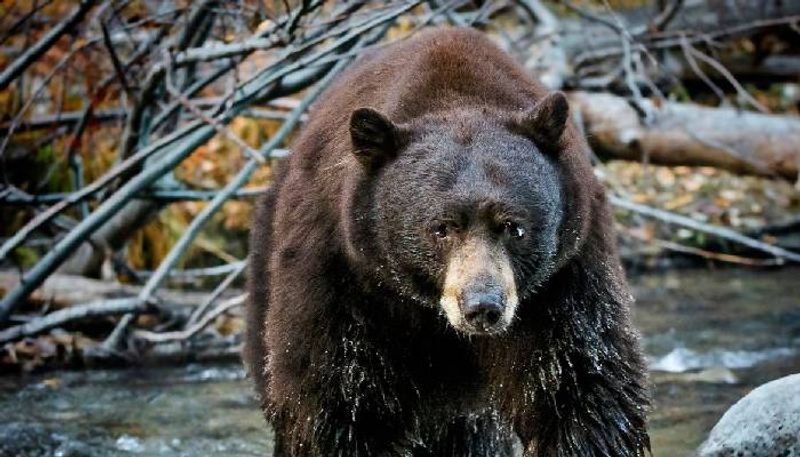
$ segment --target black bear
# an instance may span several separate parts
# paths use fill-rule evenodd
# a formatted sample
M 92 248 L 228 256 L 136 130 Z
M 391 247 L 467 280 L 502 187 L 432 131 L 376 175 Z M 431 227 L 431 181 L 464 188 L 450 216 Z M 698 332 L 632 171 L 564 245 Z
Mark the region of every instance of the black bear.
M 245 358 L 266 415 L 276 433 L 276 455 L 301 457 L 440 456 L 510 456 L 521 448 L 525 456 L 642 456 L 649 448 L 645 414 L 648 404 L 646 368 L 628 313 L 632 299 L 617 256 L 613 226 L 603 189 L 592 173 L 587 144 L 569 119 L 565 95 L 546 91 L 480 32 L 463 29 L 430 30 L 362 57 L 322 95 L 253 221 Z

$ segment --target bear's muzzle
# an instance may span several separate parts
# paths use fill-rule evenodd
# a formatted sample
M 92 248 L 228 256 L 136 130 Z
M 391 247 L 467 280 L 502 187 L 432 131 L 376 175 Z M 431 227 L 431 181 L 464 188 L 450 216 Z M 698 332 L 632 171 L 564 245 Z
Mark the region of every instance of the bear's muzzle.
M 515 280 L 508 255 L 503 248 L 488 242 L 480 237 L 471 237 L 453 251 L 449 259 L 445 277 L 443 291 L 440 303 L 449 322 L 455 329 L 471 334 L 493 334 L 505 330 L 513 320 L 518 302 Z

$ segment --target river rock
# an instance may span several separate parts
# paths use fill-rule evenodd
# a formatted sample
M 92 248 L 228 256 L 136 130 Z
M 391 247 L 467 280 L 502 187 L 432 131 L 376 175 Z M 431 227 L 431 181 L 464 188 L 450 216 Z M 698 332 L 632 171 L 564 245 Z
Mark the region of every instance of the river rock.
M 741 399 L 726 412 L 712 430 L 706 442 L 701 445 L 698 451 L 698 457 L 720 457 L 725 456 L 748 457 L 800 457 L 800 374 L 794 374 L 765 384 L 757 388 Z

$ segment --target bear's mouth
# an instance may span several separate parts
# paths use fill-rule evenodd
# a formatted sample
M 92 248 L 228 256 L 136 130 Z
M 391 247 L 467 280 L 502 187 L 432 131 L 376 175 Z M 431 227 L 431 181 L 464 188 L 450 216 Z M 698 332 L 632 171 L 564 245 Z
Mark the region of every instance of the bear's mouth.
M 454 328 L 465 333 L 475 335 L 488 335 L 501 333 L 507 329 L 513 320 L 518 303 L 518 298 L 515 281 L 509 258 L 505 252 L 477 239 L 468 241 L 451 256 L 448 262 L 440 304 L 447 319 Z

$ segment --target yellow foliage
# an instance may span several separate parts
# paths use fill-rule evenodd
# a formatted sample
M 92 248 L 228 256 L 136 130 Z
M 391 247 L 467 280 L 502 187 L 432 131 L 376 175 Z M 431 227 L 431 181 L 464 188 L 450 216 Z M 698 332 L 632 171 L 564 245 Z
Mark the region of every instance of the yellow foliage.
M 84 182 L 91 182 L 98 178 L 111 168 L 117 159 L 120 138 L 122 134 L 122 130 L 117 127 L 105 126 L 102 128 L 89 128 L 83 136 L 80 151 L 84 169 Z
M 407 37 L 414 29 L 414 24 L 409 17 L 401 16 L 396 22 L 387 32 L 387 41 L 391 42 Z
M 243 331 L 244 327 L 244 321 L 242 317 L 238 316 L 229 316 L 223 315 L 216 319 L 215 326 L 216 330 L 223 336 L 235 335 Z
M 236 229 L 245 230 L 249 228 L 252 215 L 252 205 L 250 202 L 240 201 L 229 201 L 223 205 L 222 212 L 224 216 L 224 225 L 225 229 L 232 230 Z
M 128 260 L 133 267 L 139 269 L 155 269 L 167 254 L 172 244 L 168 238 L 169 234 L 164 234 L 163 225 L 157 220 L 148 224 L 132 236 L 128 243 Z

